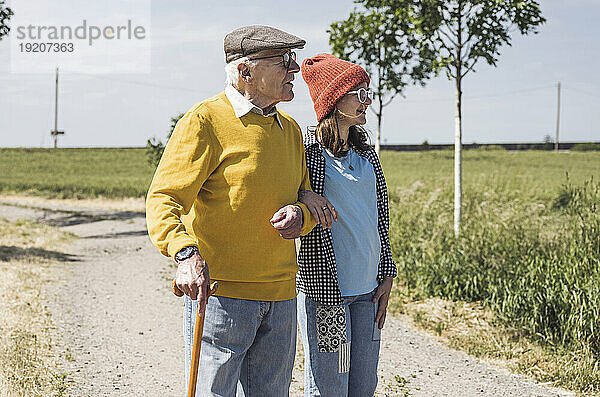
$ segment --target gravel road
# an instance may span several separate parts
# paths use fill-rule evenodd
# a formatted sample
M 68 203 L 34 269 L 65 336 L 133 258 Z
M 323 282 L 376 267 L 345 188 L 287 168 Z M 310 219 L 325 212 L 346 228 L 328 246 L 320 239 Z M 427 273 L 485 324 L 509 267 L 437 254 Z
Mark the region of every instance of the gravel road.
M 55 226 L 79 237 L 67 251 L 79 260 L 68 264 L 69 268 L 45 293 L 55 326 L 53 333 L 57 347 L 63 358 L 59 364 L 68 375 L 68 396 L 185 396 L 183 369 L 183 343 L 181 325 L 182 302 L 170 293 L 170 281 L 175 269 L 151 244 L 146 234 L 144 214 L 139 212 L 74 208 L 53 204 L 20 207 L 8 204 L 6 200 L 0 199 L 0 217 L 8 220 L 29 219 Z M 397 319 L 388 317 L 383 333 L 379 373 L 380 380 L 377 392 L 379 396 L 570 396 L 575 394 L 563 390 L 553 389 L 443 346 L 415 328 Z M 302 354 L 299 350 L 290 396 L 302 396 Z

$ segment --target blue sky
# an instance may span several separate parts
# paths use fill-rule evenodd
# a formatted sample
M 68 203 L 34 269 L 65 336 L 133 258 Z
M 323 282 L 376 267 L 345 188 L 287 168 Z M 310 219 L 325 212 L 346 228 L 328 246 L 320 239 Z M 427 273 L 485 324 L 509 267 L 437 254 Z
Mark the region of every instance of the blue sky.
M 222 38 L 229 31 L 246 24 L 265 24 L 275 26 L 307 39 L 307 46 L 297 54 L 301 59 L 329 50 L 326 29 L 332 21 L 344 19 L 354 6 L 352 1 L 306 1 L 291 3 L 276 1 L 249 2 L 245 1 L 209 2 L 175 1 L 151 1 L 151 73 L 105 74 L 87 74 L 64 73 L 61 77 L 59 127 L 67 132 L 59 138 L 59 146 L 68 147 L 94 146 L 143 146 L 149 137 L 165 138 L 171 115 L 188 110 L 193 104 L 221 91 L 224 83 Z M 561 141 L 600 141 L 600 77 L 595 68 L 600 62 L 600 23 L 600 3 L 596 0 L 541 0 L 542 10 L 548 21 L 537 35 L 523 37 L 515 35 L 512 47 L 504 47 L 497 69 L 483 64 L 464 80 L 463 143 L 541 141 L 546 134 L 554 135 L 556 118 L 556 83 L 562 82 Z M 54 124 L 54 73 L 24 74 L 10 72 L 10 36 L 0 42 L 0 146 L 48 147 L 51 143 L 49 132 Z M 449 143 L 453 141 L 454 85 L 443 76 L 431 80 L 426 86 L 407 89 L 405 98 L 398 98 L 384 110 L 383 143 L 420 143 L 426 139 L 431 143 Z M 294 101 L 279 106 L 294 117 L 303 129 L 315 123 L 314 111 L 304 82 L 297 75 Z M 375 132 L 375 117 L 369 112 L 369 128 Z M 56 65 L 48 64 L 48 71 L 53 70 Z M 135 19 L 135 10 L 127 9 Z M 26 0 L 43 4 L 43 0 Z M 68 11 L 56 9 L 57 14 Z

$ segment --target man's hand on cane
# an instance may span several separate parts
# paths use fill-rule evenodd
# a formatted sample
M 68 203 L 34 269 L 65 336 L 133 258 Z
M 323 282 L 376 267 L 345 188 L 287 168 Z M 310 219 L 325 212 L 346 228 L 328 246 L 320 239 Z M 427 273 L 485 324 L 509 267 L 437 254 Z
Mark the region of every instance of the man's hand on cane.
M 183 296 L 184 293 L 192 299 L 198 301 L 198 307 L 194 329 L 194 333 L 188 390 L 188 397 L 192 397 L 196 395 L 196 390 L 199 361 L 204 324 L 204 320 L 206 305 L 209 296 L 215 293 L 217 288 L 217 282 L 215 281 L 212 286 L 208 287 L 210 279 L 208 267 L 203 259 L 198 252 L 196 247 L 186 247 L 177 253 L 175 257 L 178 262 L 177 276 L 172 285 L 173 293 L 177 296 Z
M 178 267 L 176 275 L 176 284 L 179 289 L 193 300 L 198 300 L 198 311 L 204 310 L 207 300 L 210 281 L 209 269 L 203 258 L 197 252 L 188 258 L 178 263 Z

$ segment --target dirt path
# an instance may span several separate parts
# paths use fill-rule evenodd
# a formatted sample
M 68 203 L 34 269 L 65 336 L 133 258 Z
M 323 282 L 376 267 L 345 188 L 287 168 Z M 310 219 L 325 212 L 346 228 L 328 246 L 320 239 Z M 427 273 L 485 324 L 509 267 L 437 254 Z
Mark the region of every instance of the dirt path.
M 70 264 L 71 270 L 45 294 L 49 297 L 48 305 L 56 327 L 53 331 L 58 347 L 65 359 L 60 365 L 68 375 L 68 396 L 184 396 L 181 315 L 182 303 L 170 293 L 170 281 L 175 268 L 151 244 L 146 234 L 144 214 L 131 211 L 74 209 L 54 204 L 32 204 L 27 208 L 6 205 L 6 200 L 0 199 L 0 218 L 14 220 L 26 218 L 49 224 L 79 236 L 69 251 L 79 260 Z M 420 331 L 394 318 L 388 318 L 382 337 L 382 351 L 380 361 L 378 395 L 403 396 L 409 390 L 411 396 L 561 396 L 574 394 L 540 385 L 528 379 L 490 365 L 439 344 Z M 302 396 L 302 365 L 299 352 L 290 396 Z

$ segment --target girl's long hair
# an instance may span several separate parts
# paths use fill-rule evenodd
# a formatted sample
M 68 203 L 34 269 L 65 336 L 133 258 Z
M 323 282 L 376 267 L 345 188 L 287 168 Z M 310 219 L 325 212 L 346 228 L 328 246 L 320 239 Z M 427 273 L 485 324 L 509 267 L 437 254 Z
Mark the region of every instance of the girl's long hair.
M 340 138 L 337 116 L 336 112 L 338 108 L 334 108 L 331 112 L 326 115 L 318 124 L 315 129 L 315 136 L 318 141 L 336 157 L 344 157 L 349 151 L 343 149 L 345 144 L 344 140 Z M 348 143 L 352 149 L 364 151 L 370 149 L 370 141 L 368 133 L 361 125 L 354 125 L 349 128 Z

